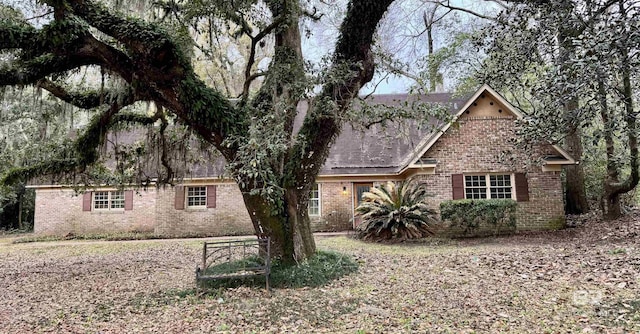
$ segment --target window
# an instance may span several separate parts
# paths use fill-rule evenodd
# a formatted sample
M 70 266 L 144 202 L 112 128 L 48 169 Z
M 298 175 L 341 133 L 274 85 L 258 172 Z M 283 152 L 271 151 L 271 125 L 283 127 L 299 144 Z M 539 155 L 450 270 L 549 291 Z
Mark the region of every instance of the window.
M 308 207 L 308 214 L 311 216 L 319 216 L 320 214 L 320 185 L 316 182 L 310 192 Z
M 177 210 L 194 209 L 192 210 L 198 211 L 210 208 L 216 208 L 217 186 L 215 185 L 208 185 L 204 186 L 178 186 L 175 188 L 174 207 Z
M 124 191 L 97 191 L 93 193 L 93 210 L 124 210 L 125 206 L 125 198 Z
M 206 186 L 200 186 L 196 187 L 188 187 L 187 194 L 187 207 L 206 207 L 207 201 L 207 197 Z
M 511 177 L 510 175 L 489 175 L 490 179 L 490 186 L 491 198 L 503 199 L 508 198 L 512 198 Z
M 465 178 L 465 199 L 480 199 L 487 198 L 487 194 L 486 179 L 484 175 L 466 175 Z
M 513 197 L 512 179 L 511 175 L 493 175 L 465 175 L 465 179 L 464 186 L 466 199 L 484 199 L 488 198 L 495 199 L 509 199 Z

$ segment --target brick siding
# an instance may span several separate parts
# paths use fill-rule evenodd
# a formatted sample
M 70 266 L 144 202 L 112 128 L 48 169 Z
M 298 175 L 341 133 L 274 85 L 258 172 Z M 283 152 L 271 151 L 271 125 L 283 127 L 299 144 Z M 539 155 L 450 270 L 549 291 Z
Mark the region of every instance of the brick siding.
M 434 196 L 429 201 L 437 209 L 442 201 L 453 199 L 451 174 L 480 173 L 502 173 L 506 174 L 525 173 L 528 181 L 529 201 L 517 203 L 517 230 L 540 230 L 560 228 L 564 226 L 564 213 L 562 185 L 560 172 L 543 172 L 541 166 L 535 162 L 547 154 L 558 154 L 548 145 L 541 145 L 529 153 L 517 148 L 509 139 L 515 137 L 515 120 L 513 116 L 504 116 L 500 117 L 488 116 L 474 117 L 465 115 L 440 138 L 426 153 L 423 158 L 437 159 L 437 166 L 434 175 L 422 175 L 422 179 L 428 186 Z
M 156 210 L 157 223 L 156 232 L 161 235 L 174 236 L 187 236 L 204 235 L 209 236 L 242 235 L 253 234 L 254 230 L 248 213 L 245 207 L 242 195 L 238 187 L 235 183 L 217 184 L 216 208 L 205 208 L 176 210 L 174 206 L 175 196 L 175 188 L 168 187 L 158 191 Z
M 352 220 L 353 216 L 352 209 L 352 183 L 348 182 L 321 182 L 320 187 L 321 195 L 320 199 L 321 203 L 321 216 L 311 216 L 311 227 L 313 232 L 322 231 L 342 231 L 352 229 Z
M 509 113 L 506 108 L 490 98 L 481 97 L 471 106 L 469 114 L 465 114 L 439 138 L 437 142 L 424 154 L 423 158 L 436 159 L 435 174 L 419 176 L 428 186 L 433 196 L 429 202 L 437 210 L 442 201 L 453 199 L 451 174 L 480 173 L 525 173 L 528 181 L 529 202 L 518 202 L 517 215 L 517 230 L 540 230 L 564 227 L 563 193 L 560 172 L 543 172 L 538 160 L 548 154 L 557 154 L 550 145 L 542 145 L 529 152 L 516 148 L 511 141 L 515 136 L 515 116 Z M 217 183 L 216 206 L 211 208 L 175 210 L 175 189 L 171 187 L 141 191 L 134 195 L 132 210 L 110 213 L 82 212 L 82 196 L 76 196 L 72 190 L 36 189 L 35 232 L 44 234 L 91 233 L 134 231 L 152 231 L 160 235 L 175 236 L 187 236 L 204 235 L 209 236 L 253 234 L 253 228 L 240 191 L 236 183 Z M 321 181 L 321 215 L 311 217 L 312 231 L 339 231 L 352 229 L 353 220 L 353 182 L 345 181 Z
M 153 232 L 155 225 L 156 193 L 155 188 L 133 194 L 133 210 L 107 211 L 83 211 L 83 199 L 82 194 L 77 194 L 71 189 L 37 189 L 35 201 L 34 233 L 42 234 L 56 234 L 63 235 L 71 233 L 76 234 L 108 233 L 123 232 Z

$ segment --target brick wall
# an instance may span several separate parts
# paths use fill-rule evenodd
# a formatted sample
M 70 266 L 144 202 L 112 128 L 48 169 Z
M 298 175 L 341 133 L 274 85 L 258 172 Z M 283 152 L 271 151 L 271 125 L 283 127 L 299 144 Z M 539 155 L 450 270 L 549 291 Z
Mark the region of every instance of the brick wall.
M 216 208 L 212 208 L 175 210 L 174 206 L 175 196 L 175 188 L 169 187 L 159 190 L 157 196 L 156 214 L 157 224 L 155 230 L 158 234 L 170 236 L 202 235 L 211 236 L 240 235 L 253 234 L 254 230 L 248 213 L 245 207 L 242 195 L 236 183 L 217 184 Z
M 541 146 L 530 152 L 525 152 L 516 148 L 508 139 L 515 136 L 515 117 L 511 115 L 491 115 L 474 117 L 473 112 L 460 118 L 457 125 L 450 127 L 423 157 L 438 160 L 434 175 L 425 175 L 421 177 L 428 186 L 434 196 L 430 201 L 433 206 L 438 208 L 440 202 L 452 199 L 452 174 L 467 173 L 526 173 L 529 189 L 529 202 L 518 202 L 517 215 L 517 230 L 540 230 L 564 227 L 564 212 L 562 187 L 560 172 L 543 172 L 541 166 L 535 163 L 540 157 L 548 153 L 556 154 L 549 145 Z
M 34 232 L 41 234 L 55 234 L 64 235 L 69 233 L 78 234 L 128 232 L 153 232 L 155 224 L 155 215 L 156 193 L 155 188 L 133 194 L 133 210 L 109 211 L 83 211 L 83 199 L 82 194 L 76 195 L 74 191 L 69 189 L 36 189 L 34 227 Z
M 547 153 L 556 154 L 550 146 L 541 146 L 530 152 L 522 152 L 508 140 L 515 137 L 515 117 L 495 99 L 480 97 L 459 120 L 455 126 L 451 126 L 423 157 L 437 160 L 435 174 L 420 176 L 434 195 L 429 202 L 437 209 L 442 201 L 452 199 L 451 175 L 462 173 L 526 173 L 529 189 L 529 202 L 518 202 L 517 219 L 517 230 L 538 230 L 564 227 L 564 213 L 560 172 L 545 172 L 534 162 Z M 35 232 L 51 234 L 115 232 L 124 231 L 154 231 L 158 234 L 171 236 L 200 235 L 208 236 L 250 234 L 254 231 L 241 194 L 236 183 L 218 183 L 217 188 L 216 208 L 178 210 L 174 209 L 175 189 L 170 187 L 158 190 L 152 189 L 134 195 L 133 210 L 113 213 L 82 212 L 82 196 L 75 196 L 72 190 L 37 189 L 36 195 Z M 321 215 L 311 218 L 313 231 L 339 231 L 352 229 L 353 197 L 351 182 L 326 181 L 321 183 Z
M 321 182 L 320 185 L 321 198 L 320 196 L 321 208 L 321 216 L 310 216 L 312 231 L 343 231 L 352 229 L 352 183 L 348 182 Z

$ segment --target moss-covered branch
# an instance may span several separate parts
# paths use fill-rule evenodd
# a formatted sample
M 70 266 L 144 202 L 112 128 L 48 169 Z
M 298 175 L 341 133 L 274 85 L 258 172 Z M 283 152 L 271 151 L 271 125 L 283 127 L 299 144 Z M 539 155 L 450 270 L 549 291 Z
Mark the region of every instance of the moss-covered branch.
M 36 29 L 28 25 L 20 24 L 13 20 L 2 19 L 0 22 L 0 49 L 20 49 L 32 46 L 35 40 L 37 34 Z
M 113 14 L 103 6 L 90 0 L 68 0 L 66 4 L 60 5 L 60 0 L 45 1 L 54 6 L 69 6 L 75 15 L 79 16 L 89 24 L 123 44 L 131 56 L 144 58 L 153 67 L 167 71 L 181 71 L 191 67 L 189 60 L 167 32 L 156 25 L 132 18 L 124 18 Z M 158 78 L 171 78 L 171 76 L 158 76 Z M 172 73 L 176 75 L 181 73 Z
M 149 48 L 149 43 L 154 43 L 163 44 L 168 38 L 168 36 L 152 25 L 136 19 L 126 19 L 113 14 L 101 4 L 88 0 L 69 0 L 65 1 L 55 0 L 45 0 L 44 2 L 55 8 L 65 7 L 94 27 L 122 43 L 127 47 L 143 53 L 145 49 Z
M 44 161 L 37 164 L 26 167 L 13 168 L 0 178 L 0 185 L 12 185 L 41 176 L 58 174 L 64 172 L 75 170 L 79 167 L 78 160 L 73 158 L 67 159 L 57 159 Z
M 14 62 L 9 66 L 0 68 L 0 86 L 19 85 L 27 85 L 32 84 L 41 79 L 51 74 L 65 72 L 83 66 L 93 64 L 95 61 L 91 59 L 75 57 L 61 57 L 51 54 L 47 54 L 28 61 L 20 62 Z
M 66 173 L 81 171 L 98 160 L 99 156 L 98 148 L 102 146 L 109 129 L 119 124 L 128 124 L 147 125 L 152 124 L 159 118 L 156 116 L 151 117 L 133 113 L 117 113 L 123 106 L 114 106 L 101 114 L 94 117 L 83 133 L 77 138 L 71 148 L 60 151 L 55 158 L 40 162 L 29 166 L 16 168 L 12 169 L 0 178 L 0 184 L 9 185 L 28 180 L 41 176 L 50 175 L 58 175 Z
M 374 71 L 374 64 L 371 48 L 375 31 L 380 20 L 393 0 L 368 1 L 364 0 L 354 0 L 349 3 L 346 16 L 340 28 L 340 34 L 336 45 L 332 67 L 326 75 L 327 79 L 321 93 L 316 99 L 316 103 L 308 113 L 298 134 L 296 143 L 288 160 L 287 170 L 295 171 L 294 175 L 288 175 L 289 181 L 296 185 L 305 185 L 315 178 L 329 153 L 331 144 L 340 131 L 342 121 L 340 117 L 347 109 L 362 86 L 372 79 Z
M 37 87 L 44 89 L 59 99 L 82 109 L 90 109 L 98 107 L 102 105 L 110 105 L 118 101 L 122 101 L 128 105 L 134 102 L 133 92 L 130 90 L 124 93 L 105 91 L 92 90 L 80 91 L 72 91 L 48 79 L 41 79 L 36 84 Z
M 0 86 L 32 84 L 50 75 L 65 72 L 89 65 L 97 65 L 106 67 L 111 71 L 117 73 L 126 81 L 131 82 L 133 68 L 130 58 L 121 51 L 98 40 L 89 33 L 88 26 L 75 19 L 65 19 L 58 21 L 53 21 L 38 31 L 31 27 L 9 22 L 5 20 L 0 21 L 0 50 L 16 51 L 14 60 L 10 61 L 0 69 Z

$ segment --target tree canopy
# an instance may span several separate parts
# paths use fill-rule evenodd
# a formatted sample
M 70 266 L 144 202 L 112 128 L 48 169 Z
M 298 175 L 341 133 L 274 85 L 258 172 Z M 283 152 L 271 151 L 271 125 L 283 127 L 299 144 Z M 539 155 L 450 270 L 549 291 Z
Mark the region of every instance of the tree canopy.
M 89 0 L 43 0 L 38 8 L 40 21 L 28 16 L 23 6 L 5 4 L 0 22 L 0 48 L 3 54 L 0 82 L 2 86 L 35 86 L 76 107 L 91 110 L 91 119 L 73 141 L 45 160 L 13 169 L 4 175 L 2 182 L 8 184 L 42 175 L 73 171 L 79 173 L 99 160 L 101 147 L 110 130 L 125 125 L 151 127 L 163 136 L 169 123 L 185 127 L 203 142 L 214 147 L 228 161 L 230 174 L 239 184 L 256 231 L 271 236 L 276 254 L 288 261 L 304 258 L 316 251 L 306 211 L 309 190 L 346 118 L 349 106 L 361 87 L 373 78 L 375 61 L 371 50 L 376 29 L 392 0 L 377 1 L 353 0 L 348 2 L 336 43 L 328 63 L 312 83 L 301 50 L 301 19 L 318 19 L 317 11 L 305 1 L 286 0 L 190 1 L 158 1 L 150 5 L 140 2 L 107 4 Z M 241 90 L 237 96 L 228 95 L 233 90 L 206 83 L 198 74 L 194 65 L 195 57 L 217 55 L 218 59 L 240 56 L 229 51 L 224 55 L 219 48 L 225 41 L 240 40 L 249 47 L 243 65 Z M 103 83 L 97 87 L 73 84 L 73 75 L 88 67 L 99 71 Z M 311 92 L 315 84 L 317 92 L 298 132 L 293 132 L 297 103 Z M 255 59 L 265 46 L 272 46 L 268 66 L 258 66 Z M 154 113 L 144 112 L 131 107 L 142 102 L 152 103 Z M 148 6 L 141 16 L 131 16 L 127 6 Z M 157 182 L 172 182 L 172 171 L 162 157 L 167 173 Z
M 640 82 L 637 74 L 640 39 L 639 28 L 640 8 L 637 1 L 621 0 L 597 1 L 523 1 L 497 16 L 497 24 L 491 26 L 484 35 L 488 57 L 480 74 L 481 80 L 512 94 L 514 101 L 530 117 L 522 138 L 530 142 L 532 138 L 564 143 L 576 158 L 589 162 L 606 157 L 606 174 L 597 182 L 602 182 L 605 202 L 604 211 L 611 219 L 620 216 L 620 196 L 634 189 L 638 183 L 637 112 L 637 93 Z M 567 195 L 571 192 L 571 173 L 567 173 Z M 589 154 L 583 156 L 582 138 L 585 138 Z M 572 203 L 568 195 L 567 205 L 577 205 L 585 209 L 586 204 Z M 595 150 L 600 145 L 605 148 L 601 151 Z

